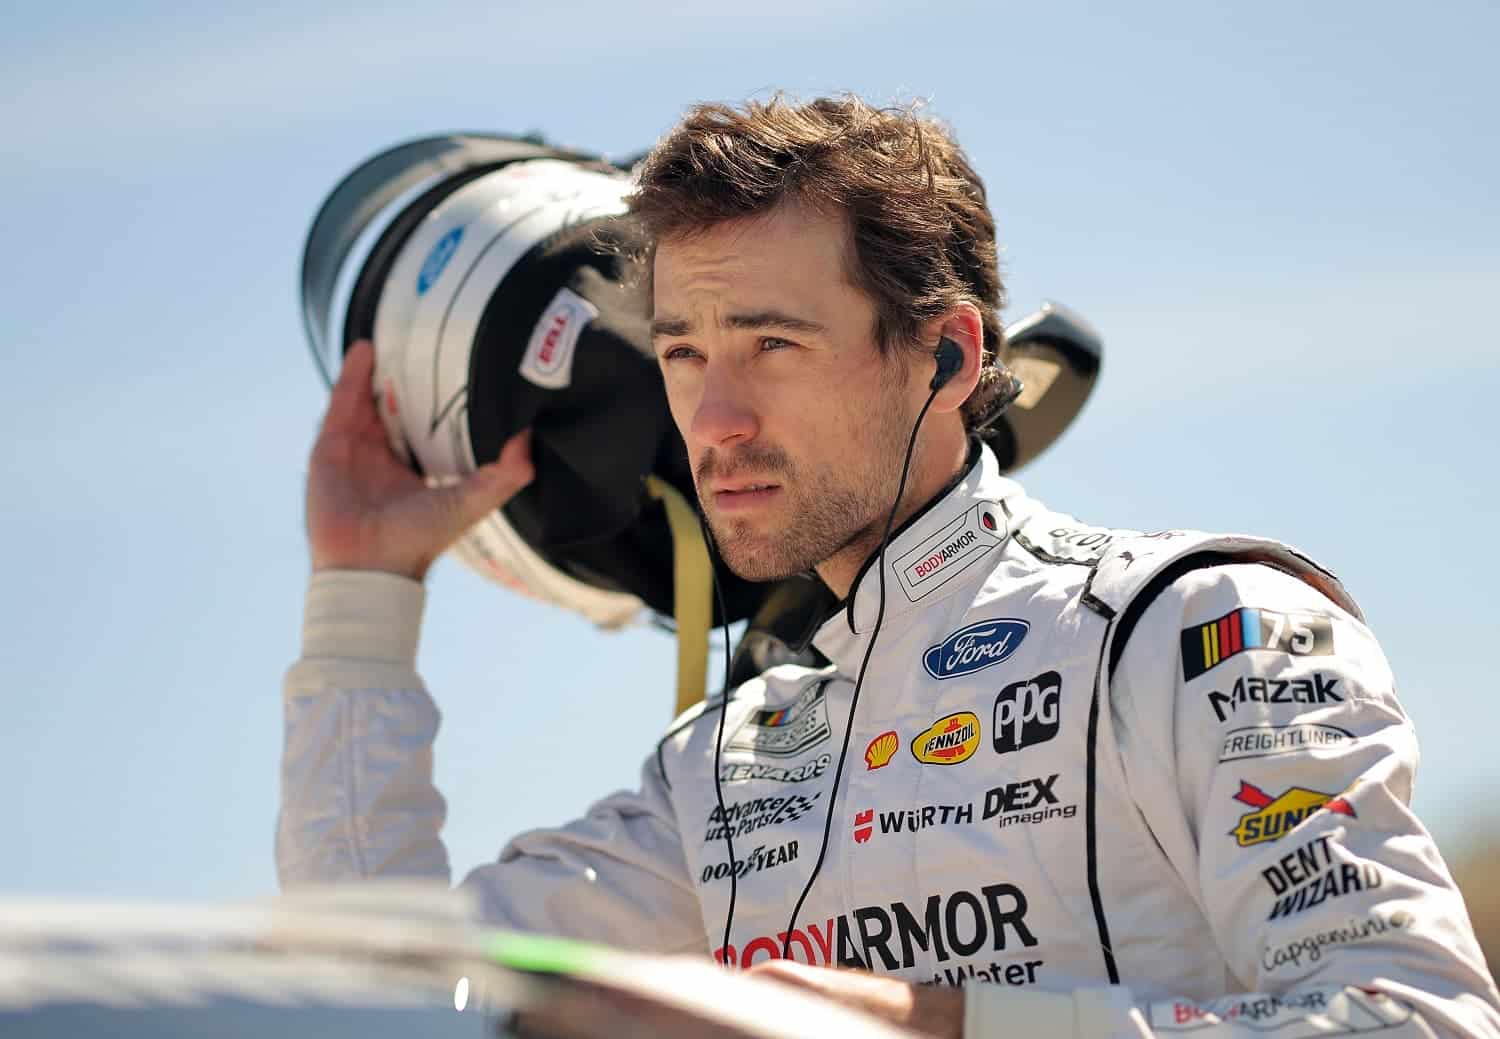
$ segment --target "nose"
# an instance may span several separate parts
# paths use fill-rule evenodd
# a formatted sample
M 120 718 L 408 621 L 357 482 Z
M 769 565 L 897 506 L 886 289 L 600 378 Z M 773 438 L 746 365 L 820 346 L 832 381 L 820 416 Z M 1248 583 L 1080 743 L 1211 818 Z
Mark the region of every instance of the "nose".
M 716 372 L 711 364 L 704 375 L 698 402 L 692 416 L 689 432 L 692 440 L 700 447 L 723 447 L 753 440 L 759 431 L 759 422 L 753 403 L 731 365 L 723 365 Z

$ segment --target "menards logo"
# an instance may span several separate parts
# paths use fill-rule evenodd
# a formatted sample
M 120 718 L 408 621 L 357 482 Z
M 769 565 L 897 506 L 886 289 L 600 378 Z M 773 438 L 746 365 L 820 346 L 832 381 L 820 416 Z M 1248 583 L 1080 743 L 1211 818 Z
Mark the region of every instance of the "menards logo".
M 1234 799 L 1254 809 L 1243 815 L 1229 834 L 1235 837 L 1238 845 L 1244 847 L 1279 839 L 1319 809 L 1356 818 L 1355 810 L 1345 797 L 1293 786 L 1274 798 L 1258 787 L 1242 780 Z

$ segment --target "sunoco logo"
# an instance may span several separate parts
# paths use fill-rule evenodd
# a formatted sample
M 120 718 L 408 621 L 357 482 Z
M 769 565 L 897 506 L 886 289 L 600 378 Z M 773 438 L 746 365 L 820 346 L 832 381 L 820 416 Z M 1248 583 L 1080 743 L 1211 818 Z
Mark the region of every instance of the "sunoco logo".
M 463 236 L 464 228 L 460 225 L 446 233 L 431 249 L 420 270 L 417 285 L 417 296 L 423 296 L 439 278 L 454 254 Z
M 928 649 L 923 658 L 924 667 L 929 674 L 940 680 L 973 673 L 1008 659 L 1021 644 L 1029 628 L 1028 622 L 1017 619 L 996 619 L 968 625 L 949 635 L 943 642 Z

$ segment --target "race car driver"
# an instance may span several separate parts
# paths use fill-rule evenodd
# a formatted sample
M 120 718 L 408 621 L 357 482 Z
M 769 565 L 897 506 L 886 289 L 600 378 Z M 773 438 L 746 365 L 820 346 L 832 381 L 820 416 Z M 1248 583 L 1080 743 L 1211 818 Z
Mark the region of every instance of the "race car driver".
M 972 435 L 1016 389 L 996 361 L 1002 293 L 984 187 L 947 131 L 925 117 L 847 99 L 695 107 L 646 160 L 630 208 L 652 241 L 653 345 L 716 547 L 735 573 L 763 581 L 812 569 L 839 601 L 812 638 L 826 667 L 779 666 L 681 716 L 646 756 L 639 790 L 608 795 L 577 822 L 521 835 L 467 878 L 492 923 L 660 952 L 712 954 L 938 1035 L 1301 1035 L 1340 1030 L 1406 1035 L 1500 1035 L 1500 1002 L 1457 890 L 1432 840 L 1408 807 L 1418 750 L 1389 668 L 1358 607 L 1331 574 L 1277 542 L 1173 530 L 1143 533 L 1085 526 L 1027 496 Z M 277 859 L 283 885 L 391 875 L 450 877 L 431 762 L 439 711 L 413 668 L 427 566 L 453 539 L 527 483 L 533 474 L 524 433 L 464 483 L 430 490 L 389 451 L 370 392 L 371 349 L 350 352 L 313 452 L 306 500 L 312 561 L 301 659 L 289 670 Z

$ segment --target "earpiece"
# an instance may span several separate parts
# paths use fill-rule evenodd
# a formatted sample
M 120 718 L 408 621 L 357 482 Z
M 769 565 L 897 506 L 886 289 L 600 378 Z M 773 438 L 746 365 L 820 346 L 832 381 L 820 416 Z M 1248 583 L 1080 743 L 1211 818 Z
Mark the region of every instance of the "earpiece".
M 961 348 L 953 340 L 946 337 L 940 337 L 938 347 L 934 355 L 938 367 L 930 384 L 930 389 L 936 391 L 942 388 L 962 367 L 963 359 Z

